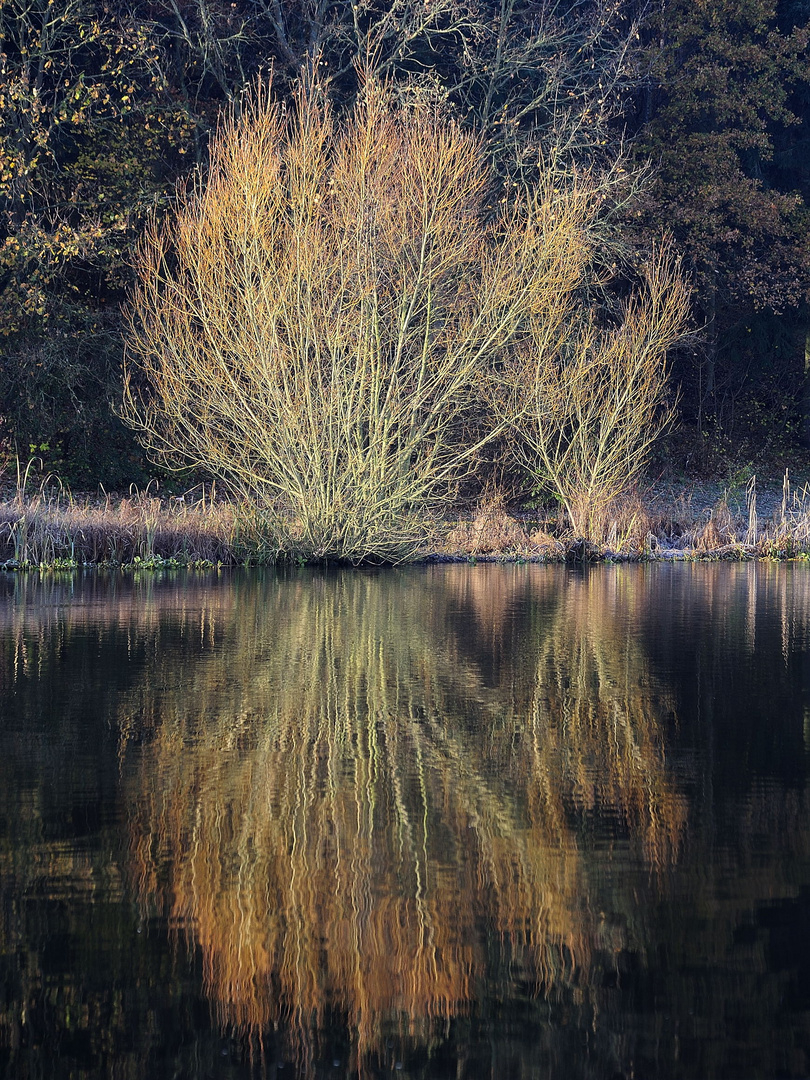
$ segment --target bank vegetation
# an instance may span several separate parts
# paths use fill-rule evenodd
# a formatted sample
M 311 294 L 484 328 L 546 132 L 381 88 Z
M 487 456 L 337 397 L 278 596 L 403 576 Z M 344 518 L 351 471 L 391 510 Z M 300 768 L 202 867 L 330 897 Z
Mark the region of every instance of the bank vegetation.
M 276 98 L 273 83 L 257 81 L 225 115 L 211 143 L 209 165 L 178 189 L 171 212 L 152 215 L 135 254 L 136 283 L 127 312 L 127 355 L 121 416 L 166 475 L 207 477 L 195 493 L 160 499 L 150 485 L 125 497 L 77 500 L 47 479 L 32 497 L 18 465 L 17 490 L 0 511 L 0 537 L 9 567 L 97 564 L 134 565 L 308 561 L 388 564 L 431 557 L 597 558 L 650 557 L 657 552 L 792 555 L 808 548 L 806 497 L 783 494 L 781 513 L 761 527 L 752 486 L 742 528 L 722 502 L 691 525 L 639 496 L 654 446 L 674 420 L 677 396 L 669 382 L 669 355 L 690 336 L 690 282 L 668 237 L 632 254 L 617 241 L 612 217 L 640 180 L 620 154 L 612 163 L 579 167 L 538 150 L 531 174 L 507 181 L 497 174 L 481 134 L 459 126 L 439 99 L 404 99 L 369 74 L 353 110 L 336 115 L 318 78 L 302 79 L 293 98 Z
M 240 504 L 249 505 L 268 550 L 307 559 L 394 562 L 426 554 L 435 544 L 436 522 L 497 441 L 501 464 L 519 470 L 527 485 L 559 501 L 576 536 L 603 543 L 617 504 L 638 481 L 656 438 L 671 420 L 666 353 L 686 335 L 690 289 L 667 242 L 649 251 L 629 280 L 605 269 L 606 209 L 622 187 L 621 170 L 562 172 L 539 157 L 533 183 L 505 188 L 497 183 L 480 139 L 444 118 L 438 108 L 396 106 L 386 88 L 371 81 L 351 116 L 337 123 L 318 84 L 300 87 L 291 112 L 273 100 L 272 86 L 260 84 L 229 114 L 212 143 L 209 172 L 179 192 L 173 216 L 151 222 L 137 251 L 137 286 L 131 304 L 123 415 L 155 459 L 169 469 L 198 469 L 216 477 Z
M 781 489 L 772 484 L 757 492 L 755 477 L 744 488 L 726 489 L 711 485 L 693 491 L 630 493 L 616 504 L 602 543 L 593 543 L 575 534 L 559 505 L 522 509 L 508 503 L 503 495 L 490 493 L 470 505 L 449 507 L 445 517 L 432 521 L 433 533 L 423 558 L 429 561 L 456 562 L 526 561 L 535 562 L 699 559 L 806 558 L 810 552 L 810 489 L 785 477 Z M 140 570 L 242 566 L 283 562 L 304 563 L 305 555 L 272 548 L 254 506 L 223 497 L 214 485 L 199 485 L 177 496 L 153 487 L 128 493 L 75 496 L 52 478 L 26 489 L 8 490 L 0 503 L 0 570 L 74 570 L 82 566 Z

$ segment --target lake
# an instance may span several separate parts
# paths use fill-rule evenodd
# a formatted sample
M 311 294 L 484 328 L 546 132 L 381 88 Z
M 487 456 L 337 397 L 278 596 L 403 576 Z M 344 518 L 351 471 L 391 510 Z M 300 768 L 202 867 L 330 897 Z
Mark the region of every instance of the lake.
M 803 1077 L 810 1073 L 810 571 L 804 564 L 715 564 L 593 567 L 449 565 L 388 570 L 0 576 L 0 1073 L 19 1078 L 242 1077 L 588 1078 Z

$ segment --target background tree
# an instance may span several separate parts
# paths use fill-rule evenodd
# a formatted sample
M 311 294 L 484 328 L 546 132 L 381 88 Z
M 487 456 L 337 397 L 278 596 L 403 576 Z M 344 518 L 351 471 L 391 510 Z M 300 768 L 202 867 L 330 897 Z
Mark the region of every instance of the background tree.
M 7 447 L 25 457 L 35 446 L 47 465 L 75 485 L 116 484 L 138 478 L 142 464 L 109 405 L 119 395 L 121 352 L 118 304 L 129 284 L 131 251 L 150 205 L 168 205 L 175 180 L 193 165 L 206 168 L 209 132 L 222 105 L 238 104 L 243 88 L 258 70 L 273 67 L 277 90 L 286 95 L 299 75 L 316 71 L 338 109 L 349 108 L 358 93 L 357 65 L 397 87 L 407 101 L 442 104 L 483 133 L 485 145 L 507 175 L 533 162 L 540 138 L 564 150 L 566 163 L 608 149 L 607 123 L 632 79 L 632 21 L 623 18 L 619 4 L 524 3 L 481 0 L 398 0 L 393 5 L 361 0 L 353 4 L 283 0 L 226 3 L 210 0 L 139 0 L 102 5 L 98 0 L 0 0 L 2 63 L 0 73 L 0 327 L 3 357 L 0 372 L 0 414 Z
M 521 164 L 533 168 L 538 140 L 543 139 L 569 160 L 604 156 L 609 143 L 614 151 L 617 132 L 612 122 L 621 116 L 642 75 L 639 29 L 645 5 L 611 0 L 421 0 L 330 2 L 325 0 L 274 0 L 230 16 L 228 49 L 239 52 L 238 68 L 244 77 L 250 45 L 266 65 L 273 64 L 277 85 L 288 87 L 303 74 L 315 73 L 335 101 L 350 105 L 358 92 L 357 73 L 398 85 L 409 96 L 441 97 L 453 104 L 459 118 L 481 131 L 492 153 L 511 169 Z M 192 46 L 197 55 L 215 55 L 212 46 Z M 195 19 L 196 26 L 212 26 L 211 14 Z M 196 0 L 197 11 L 214 11 Z M 193 34 L 182 32 L 188 46 Z M 168 0 L 174 12 L 178 0 Z
M 111 13 L 86 0 L 0 0 L 0 333 L 3 360 L 0 375 L 0 413 L 7 436 L 24 459 L 34 449 L 71 480 L 86 484 L 130 478 L 136 465 L 129 457 L 133 445 L 109 406 L 120 393 L 120 340 L 116 307 L 130 276 L 126 264 L 145 215 L 175 167 L 171 159 L 185 154 L 186 124 L 164 92 L 156 47 L 145 28 L 132 19 Z
M 113 0 L 0 0 L 0 298 L 2 439 L 21 453 L 46 445 L 45 462 L 75 484 L 120 483 L 136 478 L 143 462 L 109 406 L 120 390 L 121 346 L 118 304 L 131 278 L 131 252 L 149 206 L 169 207 L 175 181 L 192 167 L 207 168 L 209 134 L 223 105 L 238 109 L 242 91 L 258 71 L 273 69 L 277 93 L 288 98 L 298 77 L 317 74 L 338 113 L 351 109 L 359 91 L 358 68 L 386 81 L 403 102 L 441 108 L 478 133 L 504 187 L 499 198 L 534 180 L 538 150 L 562 178 L 572 167 L 606 174 L 599 255 L 606 267 L 631 262 L 668 226 L 690 263 L 699 298 L 697 318 L 706 328 L 703 351 L 683 355 L 676 367 L 686 420 L 735 436 L 741 412 L 759 418 L 756 446 L 780 440 L 803 408 L 810 440 L 810 362 L 806 129 L 810 96 L 806 65 L 808 0 L 721 0 L 713 4 L 666 0 L 651 9 L 645 0 L 362 0 Z M 646 202 L 638 203 L 637 173 L 649 159 L 660 172 Z M 634 166 L 623 159 L 632 142 Z
M 657 172 L 646 209 L 636 211 L 646 230 L 664 221 L 671 228 L 694 273 L 699 319 L 705 327 L 704 344 L 693 367 L 680 368 L 687 406 L 701 431 L 711 416 L 731 432 L 740 398 L 746 389 L 762 389 L 769 368 L 779 376 L 781 403 L 789 396 L 788 362 L 779 352 L 793 352 L 793 382 L 800 373 L 795 344 L 790 348 L 774 317 L 789 313 L 793 319 L 807 301 L 810 282 L 810 216 L 801 179 L 774 147 L 789 145 L 800 129 L 792 92 L 807 86 L 807 23 L 797 27 L 791 18 L 779 27 L 775 0 L 720 0 L 710 3 L 665 0 L 650 30 L 651 85 L 640 101 L 641 122 L 636 153 L 651 157 Z

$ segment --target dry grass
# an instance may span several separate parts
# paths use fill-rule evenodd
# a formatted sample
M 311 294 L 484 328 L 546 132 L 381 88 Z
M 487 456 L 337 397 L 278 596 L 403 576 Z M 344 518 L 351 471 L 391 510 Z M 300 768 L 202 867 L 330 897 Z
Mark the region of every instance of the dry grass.
M 529 535 L 521 523 L 507 512 L 504 498 L 498 495 L 483 497 L 471 520 L 458 522 L 445 534 L 444 549 L 449 555 L 475 557 L 486 555 L 517 555 L 539 550 L 535 538 L 542 544 L 541 533 Z M 549 546 L 555 546 L 555 541 L 548 535 Z
M 684 492 L 665 499 L 646 497 L 634 492 L 614 501 L 607 510 L 602 527 L 602 543 L 584 545 L 554 517 L 510 513 L 504 495 L 488 492 L 470 516 L 448 521 L 422 518 L 426 549 L 440 559 L 558 561 L 566 559 L 727 558 L 804 558 L 810 551 L 810 486 L 793 486 L 786 475 L 780 494 L 776 488 L 758 493 L 753 477 L 744 496 Z M 37 487 L 21 482 L 0 503 L 0 566 L 8 569 L 63 568 L 84 565 L 140 566 L 267 563 L 306 557 L 306 545 L 296 546 L 297 523 L 290 517 L 283 539 L 268 531 L 266 519 L 252 507 L 215 497 L 201 485 L 179 497 L 158 495 L 152 487 L 121 497 L 75 497 L 60 485 L 46 480 Z
M 577 538 L 570 530 L 560 531 L 558 522 L 521 520 L 508 512 L 505 498 L 498 494 L 483 497 L 471 518 L 457 521 L 445 534 L 441 547 L 442 554 L 452 557 L 475 558 L 516 558 L 537 561 L 556 561 L 570 557 L 576 548 Z M 590 555 L 600 557 L 622 556 L 639 557 L 648 553 L 652 524 L 640 496 L 635 491 L 614 500 L 604 511 L 601 545 L 588 545 Z
M 762 490 L 758 489 L 756 475 L 750 478 L 744 491 L 730 489 L 710 502 L 706 494 L 684 493 L 665 501 L 659 500 L 650 508 L 651 530 L 663 547 L 668 547 L 688 556 L 715 558 L 804 558 L 810 553 L 810 484 L 793 485 L 786 470 L 780 493 L 772 485 Z
M 201 487 L 180 497 L 159 497 L 149 491 L 133 491 L 125 498 L 77 499 L 60 487 L 44 483 L 34 495 L 17 494 L 0 505 L 0 560 L 14 568 L 53 567 L 87 564 L 124 565 L 173 561 L 185 564 L 202 563 L 232 563 L 245 560 L 248 549 L 243 538 L 248 528 L 236 505 L 213 500 Z
M 727 503 L 725 499 L 721 499 L 719 503 L 714 507 L 708 520 L 695 537 L 694 548 L 696 552 L 702 553 L 714 551 L 736 542 L 737 536 L 734 521 Z

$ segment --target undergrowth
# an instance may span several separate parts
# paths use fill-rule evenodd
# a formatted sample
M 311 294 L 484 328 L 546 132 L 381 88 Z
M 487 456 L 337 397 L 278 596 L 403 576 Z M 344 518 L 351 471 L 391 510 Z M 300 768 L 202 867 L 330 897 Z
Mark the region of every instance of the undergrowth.
M 210 566 L 243 562 L 255 554 L 255 545 L 249 540 L 250 520 L 235 504 L 219 500 L 202 485 L 180 496 L 159 496 L 151 485 L 142 491 L 133 487 L 127 496 L 74 497 L 59 481 L 47 476 L 30 491 L 31 467 L 18 471 L 16 488 L 0 505 L 0 564 L 7 569 L 47 568 L 57 570 L 86 565 L 142 568 L 164 568 L 174 566 Z
M 85 566 L 145 570 L 308 562 L 305 552 L 279 540 L 268 518 L 249 506 L 219 497 L 213 486 L 199 485 L 179 496 L 161 494 L 152 484 L 143 490 L 132 488 L 126 496 L 76 497 L 52 476 L 31 483 L 31 467 L 18 470 L 16 485 L 0 501 L 0 569 L 66 571 Z M 686 495 L 665 506 L 655 505 L 634 494 L 614 503 L 600 543 L 590 542 L 574 534 L 561 512 L 510 513 L 504 496 L 489 491 L 473 511 L 454 520 L 431 523 L 435 534 L 428 558 L 440 560 L 588 561 L 593 560 L 617 561 L 674 558 L 693 559 L 810 558 L 810 485 L 793 486 L 785 473 L 781 501 L 774 507 L 774 492 L 770 492 L 767 516 L 759 510 L 755 475 L 748 482 L 744 501 L 725 495 L 710 509 L 694 508 Z M 285 536 L 295 535 L 294 524 L 287 528 Z

